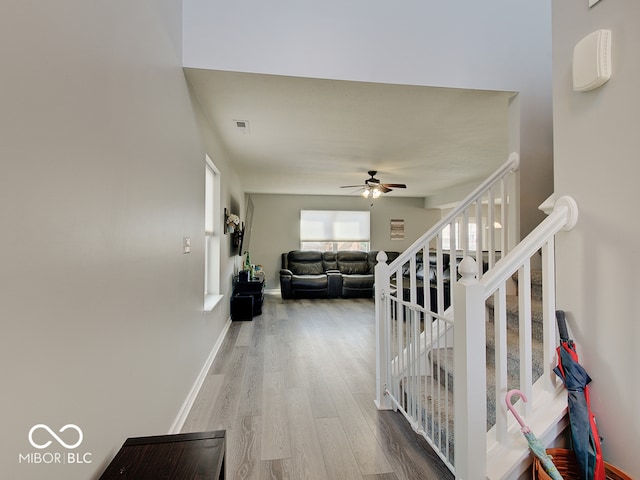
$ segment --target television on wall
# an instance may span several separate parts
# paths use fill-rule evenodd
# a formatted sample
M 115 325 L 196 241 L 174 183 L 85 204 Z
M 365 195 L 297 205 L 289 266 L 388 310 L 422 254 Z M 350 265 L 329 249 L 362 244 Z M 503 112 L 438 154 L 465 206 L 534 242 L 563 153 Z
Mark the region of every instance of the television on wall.
M 245 220 L 243 226 L 240 242 L 239 255 L 243 255 L 245 251 L 249 251 L 250 247 L 251 233 L 252 229 L 252 225 L 254 210 L 254 204 L 250 195 L 249 195 L 247 199 L 247 204 L 245 216 Z
M 230 255 L 242 254 L 241 245 L 243 225 L 242 218 L 240 218 L 240 225 L 237 226 L 234 231 L 230 235 Z M 239 212 L 239 205 L 237 200 L 231 195 L 230 201 L 230 205 L 229 212 L 237 215 L 240 217 Z

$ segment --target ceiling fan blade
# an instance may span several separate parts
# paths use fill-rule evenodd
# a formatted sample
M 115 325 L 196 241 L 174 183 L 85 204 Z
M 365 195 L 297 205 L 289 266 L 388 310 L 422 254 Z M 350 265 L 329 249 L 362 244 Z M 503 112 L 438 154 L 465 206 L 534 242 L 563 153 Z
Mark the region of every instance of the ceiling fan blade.
M 344 185 L 339 188 L 357 188 L 361 190 L 365 190 L 374 192 L 374 198 L 378 196 L 381 193 L 386 193 L 392 191 L 393 188 L 407 188 L 405 184 L 387 183 L 381 183 L 378 179 L 374 177 L 378 172 L 373 170 L 368 172 L 371 177 L 365 180 L 364 184 L 356 185 Z

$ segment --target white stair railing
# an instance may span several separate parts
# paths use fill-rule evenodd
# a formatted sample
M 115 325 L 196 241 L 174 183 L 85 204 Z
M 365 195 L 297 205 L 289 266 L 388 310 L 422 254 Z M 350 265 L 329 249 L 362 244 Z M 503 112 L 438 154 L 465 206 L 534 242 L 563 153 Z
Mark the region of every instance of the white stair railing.
M 465 198 L 462 202 L 388 265 L 384 252 L 379 253 L 375 280 L 377 357 L 376 402 L 379 409 L 398 409 L 403 413 L 416 432 L 422 434 L 453 472 L 453 383 L 448 372 L 453 369 L 453 359 L 449 353 L 454 341 L 452 330 L 453 318 L 451 308 L 453 293 L 450 283 L 455 282 L 458 261 L 468 256 L 477 260 L 476 277 L 481 278 L 515 245 L 517 238 L 517 211 L 516 178 L 519 161 L 518 155 L 513 153 L 501 167 Z
M 528 449 L 516 423 L 506 413 L 503 400 L 508 390 L 515 387 L 507 384 L 506 300 L 507 284 L 514 274 L 518 272 L 519 327 L 518 332 L 518 351 L 520 370 L 517 388 L 524 392 L 529 402 L 518 402 L 518 408 L 536 432 L 542 435 L 558 427 L 566 406 L 566 395 L 552 373 L 557 345 L 555 322 L 555 235 L 561 230 L 570 230 L 576 224 L 578 212 L 576 202 L 570 197 L 560 197 L 548 217 L 482 277 L 478 279 L 476 262 L 468 256 L 460 264 L 459 271 L 462 277 L 454 286 L 454 343 L 455 357 L 454 390 L 455 406 L 455 477 L 467 480 L 517 478 L 527 458 Z M 532 378 L 531 322 L 531 263 L 540 250 L 542 257 L 543 336 L 542 340 L 543 372 L 538 380 Z M 496 298 L 494 310 L 495 326 L 495 374 L 488 384 L 495 384 L 496 412 L 496 425 L 486 434 L 486 388 L 487 382 L 485 325 L 486 321 L 486 300 L 493 294 Z
M 518 402 L 517 407 L 540 437 L 555 438 L 563 429 L 567 398 L 552 372 L 555 361 L 555 235 L 561 230 L 571 230 L 577 219 L 577 206 L 569 196 L 560 198 L 547 218 L 516 247 L 515 195 L 517 155 L 512 155 L 508 162 L 394 261 L 387 265 L 385 252 L 379 253 L 375 281 L 377 354 L 376 403 L 379 409 L 398 409 L 407 419 L 414 430 L 426 439 L 457 478 L 468 480 L 518 478 L 530 462 L 527 445 L 517 425 L 502 406 L 507 389 L 517 387 L 527 395 L 529 403 Z M 533 375 L 531 270 L 533 264 L 542 268 L 542 374 Z M 517 273 L 518 303 L 517 355 L 519 363 L 516 385 L 508 384 L 507 355 L 514 345 L 507 345 L 507 295 L 516 292 L 512 277 Z M 493 391 L 487 391 L 486 326 L 488 308 L 494 309 L 495 370 L 490 379 Z M 487 397 L 495 399 L 495 425 L 487 426 Z M 486 302 L 493 295 L 493 307 Z M 454 282 L 454 288 L 448 289 L 449 280 Z

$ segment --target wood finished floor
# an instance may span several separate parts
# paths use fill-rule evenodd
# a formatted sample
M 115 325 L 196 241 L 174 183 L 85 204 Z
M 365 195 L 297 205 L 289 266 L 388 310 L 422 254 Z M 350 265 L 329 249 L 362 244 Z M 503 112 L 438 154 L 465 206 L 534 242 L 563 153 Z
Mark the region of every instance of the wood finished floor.
M 186 421 L 182 432 L 226 429 L 226 472 L 229 479 L 405 480 L 454 478 L 422 438 L 414 433 L 400 413 L 377 410 L 373 402 L 375 389 L 375 366 L 373 301 L 368 299 L 296 300 L 283 301 L 278 295 L 266 295 L 262 315 L 249 322 L 233 322 Z

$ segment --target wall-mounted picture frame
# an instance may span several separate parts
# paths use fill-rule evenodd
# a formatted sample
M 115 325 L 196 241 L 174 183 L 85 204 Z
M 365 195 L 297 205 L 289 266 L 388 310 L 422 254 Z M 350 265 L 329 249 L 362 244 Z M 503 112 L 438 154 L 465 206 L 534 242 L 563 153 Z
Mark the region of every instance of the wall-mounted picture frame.
M 404 240 L 405 236 L 405 230 L 404 219 L 390 219 L 390 240 Z

